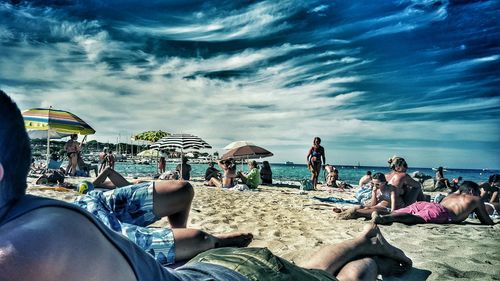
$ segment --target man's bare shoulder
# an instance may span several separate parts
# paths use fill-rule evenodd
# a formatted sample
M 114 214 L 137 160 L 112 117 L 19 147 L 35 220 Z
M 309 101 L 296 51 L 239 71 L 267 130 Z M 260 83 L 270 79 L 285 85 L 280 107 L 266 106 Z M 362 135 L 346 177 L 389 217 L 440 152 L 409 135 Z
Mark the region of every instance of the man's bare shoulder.
M 134 275 L 127 263 L 114 246 L 104 237 L 100 231 L 88 218 L 69 209 L 54 207 L 45 207 L 30 212 L 0 227 L 0 276 L 11 276 L 10 280 L 65 280 L 92 279 L 96 276 L 90 276 L 78 265 L 85 265 L 85 268 L 100 268 L 94 261 L 109 261 L 110 265 L 118 267 L 129 274 Z M 112 277 L 113 272 L 105 268 L 89 273 Z

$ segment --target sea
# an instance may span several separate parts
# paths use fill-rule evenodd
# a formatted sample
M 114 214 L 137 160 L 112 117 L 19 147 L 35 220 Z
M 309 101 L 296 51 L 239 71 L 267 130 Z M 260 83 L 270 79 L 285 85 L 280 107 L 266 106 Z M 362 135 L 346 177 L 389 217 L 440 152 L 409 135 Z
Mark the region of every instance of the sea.
M 271 163 L 271 167 L 273 175 L 273 181 L 286 183 L 289 182 L 298 182 L 304 179 L 309 179 L 311 175 L 305 164 L 293 164 Z M 389 172 L 389 167 L 365 166 L 352 166 L 334 165 L 339 171 L 339 175 L 340 179 L 352 185 L 357 185 L 359 179 L 369 171 L 373 173 L 380 172 L 385 173 Z M 487 181 L 490 175 L 500 173 L 500 170 L 474 169 L 456 169 L 445 168 L 444 173 L 445 177 L 450 180 L 460 176 L 465 180 L 473 181 L 478 183 Z M 129 177 L 151 177 L 157 174 L 157 169 L 155 164 L 136 164 L 129 162 L 117 162 L 115 168 L 120 173 Z M 192 178 L 203 177 L 208 164 L 196 164 L 191 164 L 192 170 L 191 174 Z M 434 177 L 436 172 L 434 168 L 408 168 L 408 175 L 417 172 Z M 174 170 L 177 164 L 175 163 L 167 163 L 167 170 Z M 244 165 L 239 164 L 237 169 L 245 172 L 249 169 Z M 325 177 L 324 169 L 320 176 L 320 182 L 324 181 Z

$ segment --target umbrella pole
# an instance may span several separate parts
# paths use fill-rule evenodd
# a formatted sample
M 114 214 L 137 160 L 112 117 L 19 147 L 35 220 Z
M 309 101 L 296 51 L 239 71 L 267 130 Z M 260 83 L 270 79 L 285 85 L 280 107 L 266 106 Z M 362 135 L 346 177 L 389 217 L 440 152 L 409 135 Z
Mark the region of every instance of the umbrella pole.
M 182 180 L 183 168 L 183 150 L 181 147 L 181 160 L 180 158 L 181 162 L 180 177 Z
M 46 162 L 47 168 L 49 164 L 50 150 L 50 129 L 48 129 L 47 132 L 47 149 L 46 158 Z

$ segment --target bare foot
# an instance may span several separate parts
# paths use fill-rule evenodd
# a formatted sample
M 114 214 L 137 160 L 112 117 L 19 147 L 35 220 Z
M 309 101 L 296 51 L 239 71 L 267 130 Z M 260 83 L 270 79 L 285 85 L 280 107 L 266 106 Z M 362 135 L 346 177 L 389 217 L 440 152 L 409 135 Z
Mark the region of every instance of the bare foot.
M 336 214 L 335 218 L 339 220 L 346 220 L 359 218 L 358 217 L 356 213 L 356 208 L 350 208 L 348 209 Z
M 391 225 L 393 222 L 380 215 L 377 211 L 374 211 L 371 216 L 372 217 L 371 220 L 372 223 L 384 225 Z
M 395 262 L 399 264 L 400 270 L 393 270 L 388 274 L 400 274 L 408 270 L 412 267 L 412 263 L 411 259 L 406 256 L 403 251 L 391 245 L 383 236 L 379 228 L 375 224 L 371 223 L 365 227 L 362 235 L 370 245 L 366 248 L 367 250 L 366 254 L 377 256 L 394 260 Z M 389 269 L 393 266 L 384 269 Z
M 343 210 L 337 207 L 333 207 L 332 211 L 336 213 L 342 213 Z
M 228 233 L 214 236 L 219 240 L 215 243 L 215 248 L 224 247 L 245 247 L 249 245 L 253 239 L 253 235 L 251 233 L 247 233 L 236 232 L 232 233 Z
M 394 259 L 384 257 L 380 256 L 375 256 L 371 258 L 373 258 L 377 265 L 378 270 L 378 274 L 385 276 L 396 275 L 400 275 L 407 271 L 409 268 L 404 266 L 398 261 Z

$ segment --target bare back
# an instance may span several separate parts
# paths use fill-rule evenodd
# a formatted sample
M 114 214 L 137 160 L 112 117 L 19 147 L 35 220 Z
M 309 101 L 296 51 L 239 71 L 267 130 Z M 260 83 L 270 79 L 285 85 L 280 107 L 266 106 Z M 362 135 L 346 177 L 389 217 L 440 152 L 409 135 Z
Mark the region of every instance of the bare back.
M 0 276 L 9 276 L 10 281 L 22 280 L 136 280 L 134 272 L 124 257 L 100 232 L 95 225 L 86 218 L 73 211 L 55 207 L 46 207 L 28 213 L 3 225 L 0 230 Z
M 462 222 L 468 217 L 470 213 L 475 212 L 479 219 L 483 224 L 493 224 L 493 222 L 487 213 L 483 202 L 481 202 L 480 197 L 467 194 L 450 194 L 442 200 L 441 205 L 446 208 L 449 212 L 454 223 Z

